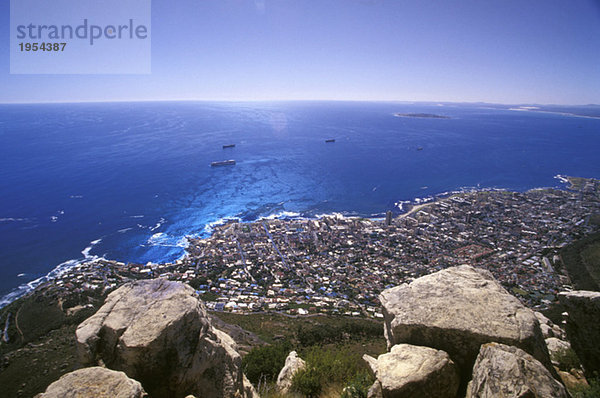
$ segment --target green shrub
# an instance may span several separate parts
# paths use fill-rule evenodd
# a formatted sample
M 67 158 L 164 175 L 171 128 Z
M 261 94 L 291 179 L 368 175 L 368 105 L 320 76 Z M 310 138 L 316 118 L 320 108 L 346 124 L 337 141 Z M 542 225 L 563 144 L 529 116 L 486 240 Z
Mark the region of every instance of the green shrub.
M 296 336 L 299 342 L 301 347 L 308 347 L 320 344 L 338 343 L 343 340 L 359 340 L 365 338 L 379 337 L 383 335 L 383 326 L 379 323 L 367 320 L 363 321 L 346 321 L 338 325 L 328 325 L 326 328 L 321 325 L 299 325 L 296 332 Z
M 198 290 L 200 285 L 206 285 L 208 282 L 207 278 L 201 277 L 197 277 L 193 279 L 188 281 L 188 284 L 195 289 Z
M 362 397 L 363 385 L 369 385 L 373 383 L 373 379 L 368 374 L 366 370 L 366 366 L 362 360 L 361 355 L 346 348 L 324 348 L 316 346 L 305 350 L 301 355 L 306 361 L 306 368 L 295 375 L 292 381 L 292 389 L 308 397 L 317 396 L 327 386 L 337 385 L 346 386 L 350 383 L 356 391 L 356 395 L 348 395 L 348 397 Z
M 219 297 L 220 296 L 212 292 L 207 292 L 205 293 L 200 295 L 201 299 L 205 302 L 214 301 L 216 301 Z
M 322 389 L 322 374 L 315 368 L 311 366 L 307 366 L 306 368 L 299 371 L 294 375 L 293 379 L 292 388 L 304 396 L 309 398 L 313 398 L 318 397 Z
M 334 326 L 325 328 L 320 325 L 310 326 L 298 325 L 296 336 L 301 346 L 306 347 L 313 346 L 319 344 L 328 343 L 334 341 L 341 336 L 341 332 L 337 330 L 338 328 Z
M 242 360 L 242 364 L 244 372 L 250 381 L 256 385 L 261 381 L 272 382 L 276 381 L 278 374 L 285 364 L 285 360 L 292 348 L 289 342 L 285 341 L 270 345 L 262 346 L 253 348 Z
M 576 353 L 570 348 L 562 349 L 552 354 L 551 356 L 554 361 L 558 362 L 560 369 L 567 372 L 574 368 L 577 369 L 580 367 L 580 362 L 578 357 Z
M 595 378 L 588 379 L 589 386 L 578 386 L 574 388 L 569 391 L 573 398 L 596 398 L 600 397 L 600 379 Z
M 341 398 L 367 398 L 369 388 L 370 388 L 373 383 L 373 379 L 367 371 L 361 371 L 354 376 L 347 385 L 344 390 L 342 394 Z

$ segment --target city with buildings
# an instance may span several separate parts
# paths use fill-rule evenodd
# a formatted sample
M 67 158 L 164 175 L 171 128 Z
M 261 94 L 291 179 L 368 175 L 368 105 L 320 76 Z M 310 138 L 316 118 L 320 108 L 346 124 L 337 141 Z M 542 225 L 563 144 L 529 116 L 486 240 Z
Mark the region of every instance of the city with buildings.
M 415 207 L 409 212 L 394 218 L 377 219 L 351 218 L 333 215 L 312 219 L 268 219 L 250 223 L 230 222 L 215 228 L 211 236 L 205 239 L 189 238 L 188 256 L 174 263 L 162 264 L 127 264 L 101 259 L 79 265 L 50 282 L 53 291 L 88 292 L 107 293 L 128 280 L 160 277 L 187 282 L 197 290 L 210 310 L 239 312 L 276 311 L 297 314 L 323 313 L 356 316 L 381 317 L 378 294 L 386 288 L 409 282 L 418 277 L 450 266 L 469 264 L 489 270 L 503 286 L 532 308 L 543 309 L 556 300 L 556 293 L 569 288 L 570 281 L 558 255 L 561 248 L 579 238 L 599 230 L 595 216 L 600 213 L 600 187 L 597 180 L 577 180 L 569 190 L 539 189 L 522 193 L 503 191 L 481 191 L 457 194 Z

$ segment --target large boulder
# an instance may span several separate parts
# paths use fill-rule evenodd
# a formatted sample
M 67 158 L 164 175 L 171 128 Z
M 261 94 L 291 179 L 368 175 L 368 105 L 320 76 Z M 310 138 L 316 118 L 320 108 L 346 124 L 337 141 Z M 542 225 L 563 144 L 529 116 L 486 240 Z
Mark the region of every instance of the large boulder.
M 139 382 L 130 378 L 123 372 L 115 371 L 100 367 L 90 367 L 81 369 L 65 374 L 58 380 L 48 386 L 45 392 L 36 396 L 36 398 L 139 398 L 146 397 L 146 393 Z
M 283 393 L 288 393 L 291 387 L 293 378 L 295 374 L 306 366 L 305 361 L 300 358 L 295 351 L 291 351 L 285 360 L 285 364 L 278 375 L 276 384 L 278 389 Z
M 464 385 L 467 381 L 481 345 L 490 342 L 498 342 L 520 347 L 540 361 L 554 374 L 546 346 L 536 317 L 532 311 L 523 306 L 519 300 L 508 293 L 493 277 L 488 271 L 464 265 L 447 269 L 416 279 L 411 283 L 385 290 L 380 294 L 385 324 L 384 330 L 389 347 L 402 343 L 431 347 L 447 352 L 460 369 Z
M 455 398 L 459 385 L 460 379 L 455 364 L 445 352 L 431 348 L 402 344 L 392 346 L 391 352 L 379 356 L 375 362 L 369 357 L 364 358 L 375 372 L 377 381 L 373 387 L 372 397 L 380 393 L 383 398 L 418 397 Z
M 212 327 L 205 308 L 191 287 L 183 284 L 162 279 L 130 282 L 111 293 L 97 313 L 79 325 L 76 332 L 78 353 L 81 362 L 88 366 L 102 364 L 112 369 L 124 371 L 128 376 L 140 381 L 148 393 L 154 398 L 193 395 L 205 397 L 222 397 L 247 396 L 241 366 L 241 358 L 235 348 L 235 343 L 228 335 Z
M 563 385 L 553 378 L 552 374 L 537 360 L 519 348 L 496 343 L 489 343 L 482 346 L 473 369 L 472 379 L 467 394 L 467 398 L 495 398 L 499 397 L 514 398 L 568 398 L 567 393 Z
M 585 291 L 559 292 L 559 299 L 568 314 L 566 326 L 567 335 L 572 347 L 577 354 L 582 364 L 587 375 L 592 376 L 594 372 L 600 372 L 600 333 L 600 292 Z

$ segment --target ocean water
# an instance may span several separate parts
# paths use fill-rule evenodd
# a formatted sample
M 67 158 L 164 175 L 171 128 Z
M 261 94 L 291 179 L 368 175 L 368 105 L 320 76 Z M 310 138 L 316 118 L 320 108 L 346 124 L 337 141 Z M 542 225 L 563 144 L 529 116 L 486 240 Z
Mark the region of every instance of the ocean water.
M 127 262 L 160 262 L 176 260 L 184 254 L 185 235 L 208 236 L 213 225 L 231 217 L 250 222 L 263 217 L 311 217 L 334 212 L 350 215 L 382 216 L 388 209 L 400 214 L 404 202 L 466 188 L 497 188 L 523 191 L 535 187 L 564 186 L 555 176 L 559 174 L 600 178 L 600 119 L 549 113 L 517 111 L 476 105 L 334 102 L 226 103 L 194 102 L 0 105 L 0 296 L 3 304 L 41 282 L 49 272 L 59 272 L 76 263 L 97 256 Z M 451 117 L 447 119 L 394 117 L 394 113 L 434 113 Z M 235 158 L 236 166 L 210 167 L 210 162 Z M 236 148 L 222 149 L 223 144 L 236 144 Z M 336 143 L 324 143 L 332 137 Z

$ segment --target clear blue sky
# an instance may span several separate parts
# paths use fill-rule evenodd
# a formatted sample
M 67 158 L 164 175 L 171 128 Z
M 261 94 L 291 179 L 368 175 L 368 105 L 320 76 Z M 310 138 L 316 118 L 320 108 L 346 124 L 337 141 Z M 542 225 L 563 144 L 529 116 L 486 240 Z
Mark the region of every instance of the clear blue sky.
M 232 100 L 319 99 L 352 100 L 449 101 L 510 103 L 575 104 L 600 103 L 600 0 L 410 0 L 152 0 L 152 73 L 148 75 L 9 75 L 9 0 L 0 0 L 0 102 L 90 101 L 199 99 Z

